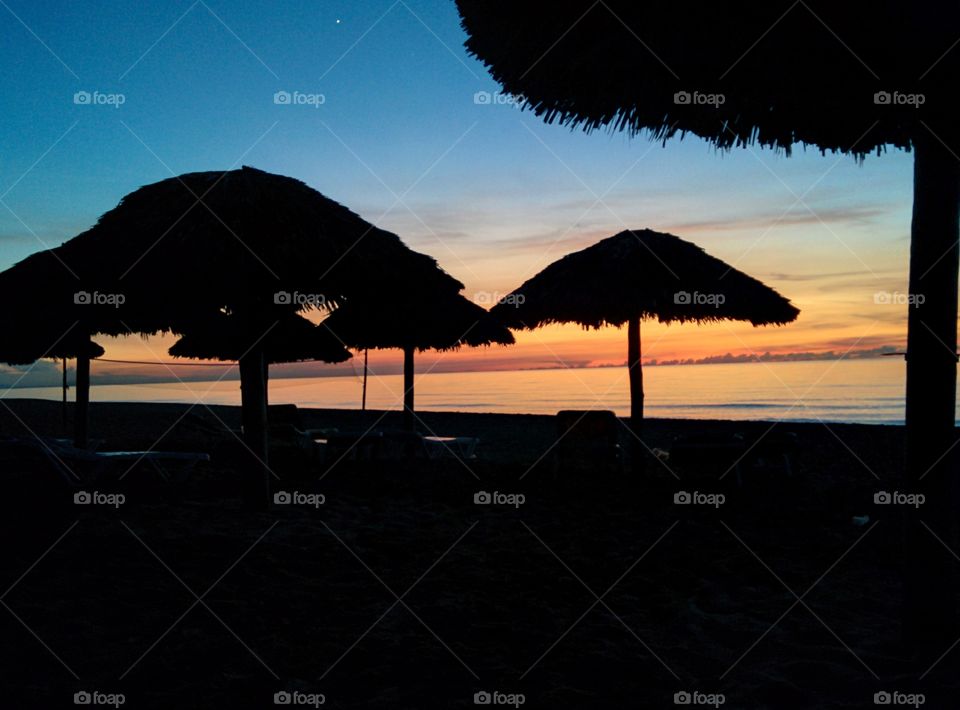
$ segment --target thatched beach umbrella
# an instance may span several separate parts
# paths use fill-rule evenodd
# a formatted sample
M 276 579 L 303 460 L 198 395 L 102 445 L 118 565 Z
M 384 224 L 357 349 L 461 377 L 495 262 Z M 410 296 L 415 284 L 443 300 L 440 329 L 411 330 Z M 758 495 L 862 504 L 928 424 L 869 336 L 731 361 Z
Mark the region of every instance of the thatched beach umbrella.
M 42 345 L 40 341 L 30 342 L 19 338 L 9 337 L 0 346 L 0 362 L 9 365 L 29 365 L 40 359 L 51 359 L 55 360 L 81 358 L 88 360 L 101 357 L 105 352 L 102 346 L 90 340 L 88 335 L 80 333 L 78 326 L 72 327 L 68 330 L 55 342 Z
M 63 427 L 67 428 L 67 377 L 66 360 L 76 359 L 75 383 L 76 397 L 75 407 L 77 412 L 73 434 L 74 444 L 82 448 L 86 446 L 87 435 L 90 377 L 90 361 L 103 355 L 105 351 L 98 343 L 93 342 L 77 323 L 65 326 L 66 330 L 53 342 L 43 342 L 43 335 L 29 332 L 30 325 L 19 327 L 7 319 L 0 319 L 5 332 L 10 334 L 0 344 L 0 362 L 10 365 L 31 365 L 41 358 L 63 361 Z
M 235 314 L 220 314 L 206 321 L 205 325 L 194 329 L 184 335 L 170 347 L 169 352 L 173 357 L 238 362 L 242 368 L 251 366 L 246 354 L 258 345 L 263 351 L 263 382 L 269 382 L 269 364 L 314 361 L 333 363 L 344 362 L 352 356 L 324 324 L 317 325 L 298 314 L 287 311 L 276 311 L 271 317 L 266 314 L 255 320 L 242 318 Z M 251 424 L 251 418 L 266 418 L 268 402 L 268 387 L 264 387 L 262 397 L 259 389 L 244 388 L 241 383 L 241 413 L 244 432 L 256 424 Z M 262 446 L 268 447 L 264 429 Z M 254 378 L 248 375 L 244 379 L 248 382 Z
M 183 358 L 237 362 L 241 370 L 241 414 L 245 430 L 253 425 L 251 419 L 265 417 L 268 400 L 267 386 L 263 389 L 244 387 L 244 382 L 258 379 L 242 370 L 253 365 L 245 355 L 257 346 L 263 350 L 263 380 L 265 384 L 269 382 L 269 364 L 311 361 L 340 364 L 353 356 L 329 330 L 324 324 L 316 325 L 297 313 L 278 311 L 271 317 L 264 314 L 258 319 L 243 319 L 236 315 L 220 314 L 206 321 L 203 327 L 198 327 L 185 334 L 169 348 L 169 353 L 176 358 Z
M 76 276 L 70 288 L 87 281 L 104 292 L 107 285 L 126 297 L 120 311 L 127 327 L 115 327 L 113 334 L 178 329 L 191 324 L 195 314 L 224 309 L 238 312 L 276 303 L 298 311 L 321 305 L 334 305 L 341 296 L 352 293 L 383 293 L 403 282 L 403 270 L 415 267 L 422 278 L 442 287 L 456 288 L 460 283 L 436 267 L 435 259 L 408 249 L 396 235 L 377 228 L 354 213 L 296 179 L 245 167 L 237 170 L 189 173 L 148 185 L 128 194 L 117 207 L 102 215 L 95 226 L 52 251 Z
M 632 428 L 639 435 L 642 423 L 644 399 L 641 362 L 640 320 L 653 318 L 663 323 L 692 321 L 700 323 L 724 320 L 743 320 L 755 325 L 784 324 L 795 320 L 799 312 L 788 300 L 769 287 L 705 252 L 696 245 L 672 235 L 648 230 L 622 232 L 555 261 L 503 299 L 491 311 L 510 327 L 530 329 L 553 323 L 576 323 L 586 328 L 627 325 Z
M 524 105 L 546 120 L 584 128 L 650 132 L 658 140 L 690 132 L 722 148 L 758 144 L 789 152 L 796 143 L 861 158 L 894 147 L 914 151 L 914 194 L 908 292 L 924 298 L 908 309 L 906 412 L 908 477 L 934 504 L 925 506 L 924 517 L 944 530 L 952 526 L 957 504 L 951 485 L 956 469 L 956 392 L 960 190 L 960 124 L 955 96 L 960 70 L 956 41 L 960 33 L 960 6 L 956 2 L 868 0 L 747 3 L 688 2 L 652 3 L 618 0 L 596 3 L 585 0 L 457 0 L 470 51 L 485 63 L 507 92 L 523 97 Z M 942 548 L 926 545 L 930 535 L 917 514 L 909 527 L 906 581 L 910 617 L 905 626 L 911 644 L 928 644 L 934 652 L 953 633 L 943 621 L 954 595 L 946 581 L 952 561 Z
M 139 188 L 125 197 L 117 207 L 104 214 L 95 226 L 33 262 L 29 258 L 0 275 L 0 292 L 5 280 L 33 282 L 24 295 L 26 313 L 48 315 L 47 304 L 71 307 L 76 293 L 114 297 L 114 309 L 96 307 L 83 322 L 87 332 L 115 335 L 148 334 L 169 330 L 180 334 L 193 332 L 211 312 L 254 313 L 276 305 L 292 312 L 333 305 L 350 295 L 384 299 L 402 289 L 410 273 L 416 273 L 418 282 L 439 289 L 458 289 L 463 285 L 438 268 L 434 259 L 408 249 L 396 235 L 377 228 L 351 211 L 295 179 L 245 167 L 239 170 L 190 173 Z M 241 385 L 258 400 L 265 398 L 264 349 L 259 342 L 241 359 Z M 250 449 L 266 462 L 264 442 L 265 420 L 255 411 L 247 418 Z M 30 319 L 53 342 L 61 324 L 54 320 L 48 332 L 41 318 Z M 32 295 L 45 294 L 36 311 Z
M 0 275 L 0 301 L 8 305 L 0 314 L 0 329 L 6 335 L 0 344 L 0 362 L 15 365 L 28 365 L 40 359 L 76 359 L 76 396 L 74 430 L 74 445 L 86 447 L 89 398 L 90 360 L 104 354 L 103 348 L 90 340 L 92 333 L 101 332 L 101 327 L 116 317 L 116 303 L 114 298 L 101 298 L 101 293 L 86 291 L 78 286 L 76 275 L 57 255 L 54 250 L 47 250 L 31 255 Z
M 331 314 L 324 322 L 336 336 L 349 346 L 359 349 L 401 349 L 404 354 L 404 426 L 412 431 L 415 427 L 414 398 L 414 351 L 456 349 L 462 346 L 477 346 L 495 344 L 510 345 L 515 341 L 511 332 L 487 311 L 455 292 L 440 292 L 429 296 L 421 290 L 414 298 L 409 292 L 384 302 L 372 302 L 366 299 L 349 300 Z
M 330 363 L 341 363 L 353 356 L 329 330 L 324 324 L 317 325 L 298 314 L 278 311 L 274 321 L 260 320 L 255 325 L 235 322 L 236 316 L 222 314 L 208 320 L 203 328 L 198 328 L 184 335 L 169 348 L 169 353 L 174 357 L 183 358 L 237 362 L 258 342 L 262 342 L 264 357 L 268 364 L 290 363 L 315 360 Z

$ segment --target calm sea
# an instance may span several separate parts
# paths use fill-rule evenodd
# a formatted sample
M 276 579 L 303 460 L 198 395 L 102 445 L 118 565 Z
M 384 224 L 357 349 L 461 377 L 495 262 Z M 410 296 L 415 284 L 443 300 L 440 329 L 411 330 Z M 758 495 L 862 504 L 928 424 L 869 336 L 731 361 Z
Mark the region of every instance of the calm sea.
M 651 417 L 895 423 L 903 423 L 905 365 L 901 358 L 883 358 L 866 360 L 819 361 L 752 364 L 661 366 L 645 368 L 646 413 Z M 626 368 L 597 368 L 500 372 L 424 373 L 416 381 L 416 405 L 421 410 L 552 414 L 561 409 L 609 408 L 624 416 L 629 412 L 628 384 Z M 96 401 L 203 402 L 209 404 L 239 404 L 239 383 L 235 380 L 216 382 L 93 386 L 91 396 Z M 336 408 L 360 408 L 362 390 L 360 377 L 274 378 L 270 381 L 270 403 L 293 403 L 307 407 Z M 374 409 L 400 408 L 402 376 L 370 377 L 367 406 Z M 2 396 L 60 399 L 59 388 L 22 388 L 5 392 Z

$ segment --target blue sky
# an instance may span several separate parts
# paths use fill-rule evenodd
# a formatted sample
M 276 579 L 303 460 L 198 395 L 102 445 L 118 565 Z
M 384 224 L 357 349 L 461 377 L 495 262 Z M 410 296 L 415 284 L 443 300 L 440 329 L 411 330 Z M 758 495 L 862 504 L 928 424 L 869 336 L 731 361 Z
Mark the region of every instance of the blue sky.
M 912 172 L 910 155 L 895 151 L 858 165 L 853 159 L 799 150 L 790 158 L 757 148 L 720 153 L 692 136 L 660 145 L 643 136 L 581 132 L 548 125 L 506 103 L 476 104 L 475 94 L 498 90 L 481 65 L 466 55 L 454 3 L 443 0 L 270 2 L 210 0 L 154 3 L 3 0 L 0 4 L 0 197 L 0 268 L 77 234 L 136 187 L 184 172 L 248 165 L 297 177 L 433 256 L 467 285 L 467 297 L 508 291 L 557 257 L 630 226 L 670 230 L 773 285 L 799 304 L 805 313 L 791 330 L 737 330 L 736 340 L 720 332 L 719 350 L 835 347 L 862 338 L 865 346 L 897 342 L 906 328 L 903 309 L 878 311 L 871 295 L 879 290 L 905 290 Z M 614 356 L 619 333 L 590 342 L 596 356 L 581 347 L 579 333 L 560 328 L 538 335 L 558 352 L 599 363 Z M 660 358 L 709 355 L 701 333 L 669 338 Z M 324 96 L 319 106 L 274 104 L 276 91 Z M 75 105 L 75 92 L 122 95 L 123 105 Z M 547 361 L 552 356 L 527 338 L 517 352 Z

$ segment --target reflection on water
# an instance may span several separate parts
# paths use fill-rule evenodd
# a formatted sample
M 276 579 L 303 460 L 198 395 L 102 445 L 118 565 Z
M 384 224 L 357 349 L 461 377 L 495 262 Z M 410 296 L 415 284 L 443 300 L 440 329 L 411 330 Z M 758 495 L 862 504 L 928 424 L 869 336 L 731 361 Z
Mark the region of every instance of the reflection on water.
M 892 358 L 865 360 L 671 366 L 645 368 L 646 413 L 652 417 L 903 423 L 904 361 Z M 422 410 L 552 414 L 561 409 L 605 408 L 625 416 L 630 411 L 626 368 L 594 368 L 503 372 L 425 373 L 416 380 L 417 407 Z M 239 382 L 234 381 L 94 386 L 91 396 L 96 401 L 204 402 L 208 404 L 240 404 Z M 274 378 L 270 382 L 271 403 L 294 403 L 305 407 L 360 408 L 361 379 L 352 377 Z M 402 376 L 369 377 L 368 407 L 374 409 L 400 409 L 402 394 Z M 37 397 L 60 399 L 59 388 L 24 388 L 5 392 L 4 397 Z

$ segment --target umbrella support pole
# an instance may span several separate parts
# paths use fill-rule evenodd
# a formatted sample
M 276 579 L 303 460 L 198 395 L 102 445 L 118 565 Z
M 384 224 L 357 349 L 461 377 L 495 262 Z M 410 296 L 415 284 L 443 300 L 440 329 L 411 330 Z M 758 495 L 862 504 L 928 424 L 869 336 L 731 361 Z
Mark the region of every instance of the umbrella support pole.
M 362 387 L 362 402 L 361 411 L 365 412 L 366 410 L 368 380 L 368 357 L 369 349 L 364 349 L 363 383 L 363 384 Z
M 75 381 L 76 397 L 74 417 L 74 444 L 77 448 L 86 449 L 88 442 L 90 371 L 90 359 L 87 352 L 80 352 L 77 357 L 76 374 Z M 80 350 L 87 350 L 88 348 L 85 344 Z
M 68 427 L 69 420 L 68 413 L 68 390 L 67 367 L 67 358 L 62 358 L 62 431 L 66 434 Z
M 269 500 L 269 481 L 267 421 L 267 374 L 264 355 L 261 349 L 257 348 L 242 357 L 239 361 L 239 367 L 241 383 L 241 416 L 244 448 L 241 475 L 244 483 L 242 492 L 245 505 L 251 509 L 265 509 Z
M 414 396 L 414 347 L 406 347 L 404 350 L 404 391 L 403 414 L 403 428 L 409 431 L 415 431 Z
M 957 242 L 960 213 L 960 167 L 954 155 L 933 136 L 919 136 L 914 145 L 914 198 L 911 230 L 906 395 L 907 477 L 914 491 L 927 496 L 922 509 L 908 508 L 905 547 L 903 636 L 908 651 L 926 667 L 958 634 L 955 572 L 956 564 L 944 546 L 956 546 L 957 434 L 955 418 L 958 276 L 960 253 Z M 942 546 L 930 533 L 931 528 L 947 542 Z
M 641 358 L 641 346 L 640 317 L 633 317 L 628 322 L 628 365 L 631 407 L 630 414 L 630 430 L 632 434 L 630 445 L 632 464 L 634 471 L 642 473 L 645 467 L 645 448 L 642 444 L 644 397 Z

